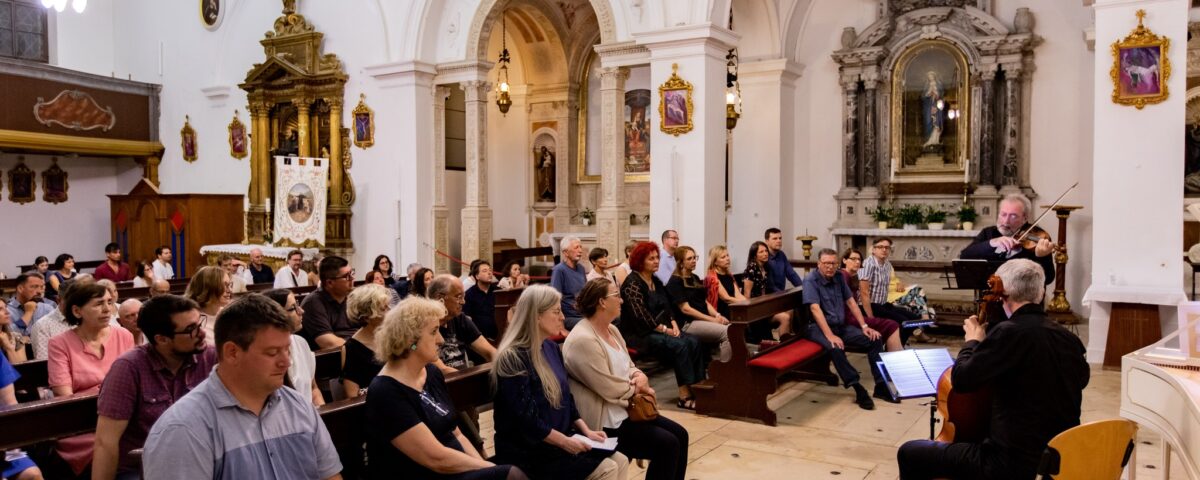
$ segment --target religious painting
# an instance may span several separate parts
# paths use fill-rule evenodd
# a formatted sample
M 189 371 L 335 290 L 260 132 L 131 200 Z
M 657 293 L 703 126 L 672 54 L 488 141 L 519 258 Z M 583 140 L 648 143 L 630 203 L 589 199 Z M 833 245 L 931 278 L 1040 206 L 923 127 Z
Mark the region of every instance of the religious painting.
M 238 117 L 238 112 L 236 109 L 233 119 L 227 128 L 229 137 L 228 142 L 230 146 L 230 155 L 234 158 L 241 159 L 247 156 L 248 152 L 248 143 L 246 126 L 242 123 Z
M 659 104 L 660 124 L 660 131 L 676 136 L 689 132 L 693 129 L 692 117 L 694 108 L 692 98 L 693 85 L 677 75 L 678 69 L 678 64 L 672 64 L 672 73 L 666 82 L 659 87 L 660 100 Z
M 352 113 L 353 118 L 354 144 L 359 147 L 364 149 L 373 145 L 374 141 L 373 137 L 374 133 L 373 112 L 365 103 L 365 95 L 360 93 L 360 100 Z
M 306 183 L 296 183 L 289 191 L 286 198 L 288 214 L 293 222 L 298 223 L 305 223 L 311 218 L 313 211 L 313 202 L 314 198 L 312 190 Z
M 209 30 L 216 30 L 219 26 L 223 17 L 224 9 L 224 5 L 222 5 L 222 0 L 199 0 L 199 6 L 200 18 L 203 26 Z
M 190 162 L 197 160 L 198 157 L 197 152 L 198 148 L 195 130 L 190 126 L 190 117 L 185 115 L 185 123 L 181 131 L 181 147 L 184 160 Z
M 633 174 L 648 175 L 650 171 L 650 143 L 651 139 L 647 114 L 647 110 L 651 102 L 651 93 L 649 89 L 639 89 L 625 92 L 625 117 L 624 121 L 625 129 L 625 172 L 627 176 Z
M 50 167 L 41 174 L 42 178 L 43 200 L 48 203 L 54 204 L 63 203 L 68 200 L 68 175 L 57 163 L 58 158 L 54 158 Z
M 892 124 L 899 127 L 893 129 L 892 158 L 898 173 L 936 174 L 965 171 L 969 145 L 968 125 L 969 113 L 969 72 L 965 58 L 959 49 L 950 43 L 939 40 L 930 40 L 916 44 L 902 54 L 896 64 L 893 83 Z
M 535 139 L 535 145 L 533 150 L 535 178 L 534 202 L 539 203 L 552 203 L 556 201 L 556 145 L 552 137 L 544 134 Z
M 1141 110 L 1145 105 L 1159 103 L 1167 99 L 1169 94 L 1167 84 L 1171 71 L 1171 66 L 1168 58 L 1169 38 L 1160 37 L 1144 26 L 1145 10 L 1137 10 L 1138 25 L 1127 37 L 1112 44 L 1113 65 L 1110 74 L 1113 84 L 1112 102 L 1119 104 L 1134 106 Z
M 18 204 L 32 203 L 35 199 L 35 174 L 24 162 L 24 157 L 18 157 L 18 163 L 13 169 L 8 172 L 9 194 L 9 200 Z
M 1188 91 L 1188 97 L 1185 104 L 1185 167 L 1184 176 L 1185 196 L 1190 197 L 1200 196 L 1200 86 Z
M 272 201 L 271 212 L 274 220 L 275 246 L 303 248 L 321 247 L 325 245 L 326 235 L 326 216 L 328 205 L 328 186 L 329 162 L 319 158 L 275 156 L 275 191 L 280 192 Z

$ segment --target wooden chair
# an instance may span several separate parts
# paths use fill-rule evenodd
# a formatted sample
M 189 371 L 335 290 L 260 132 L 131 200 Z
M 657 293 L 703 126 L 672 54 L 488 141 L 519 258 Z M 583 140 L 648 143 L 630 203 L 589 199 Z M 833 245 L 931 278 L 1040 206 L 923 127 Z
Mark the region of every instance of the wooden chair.
M 1082 424 L 1063 432 L 1051 439 L 1042 457 L 1038 472 L 1045 479 L 1059 479 L 1063 480 L 1082 479 L 1094 480 L 1119 479 L 1125 467 L 1129 462 L 1135 447 L 1134 441 L 1137 430 L 1136 423 L 1123 419 L 1111 419 Z

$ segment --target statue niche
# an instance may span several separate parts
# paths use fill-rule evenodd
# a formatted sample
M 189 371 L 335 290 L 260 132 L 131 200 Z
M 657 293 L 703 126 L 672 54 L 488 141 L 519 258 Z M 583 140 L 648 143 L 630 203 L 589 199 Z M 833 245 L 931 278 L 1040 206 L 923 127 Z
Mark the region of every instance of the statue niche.
M 534 203 L 554 203 L 556 199 L 556 171 L 557 167 L 556 154 L 556 142 L 550 134 L 542 134 L 535 139 L 532 151 L 534 171 Z
M 899 120 L 893 145 L 897 147 L 900 172 L 922 172 L 963 171 L 967 159 L 968 137 L 965 133 L 967 125 L 962 119 L 970 117 L 966 93 L 968 91 L 965 58 L 954 46 L 941 41 L 930 41 L 911 47 L 896 65 L 896 78 L 893 108 Z

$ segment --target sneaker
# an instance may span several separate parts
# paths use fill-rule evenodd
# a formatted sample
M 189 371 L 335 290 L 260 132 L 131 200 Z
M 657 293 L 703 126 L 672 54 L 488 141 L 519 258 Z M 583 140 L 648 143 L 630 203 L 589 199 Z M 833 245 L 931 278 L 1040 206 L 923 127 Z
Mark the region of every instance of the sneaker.
M 899 404 L 900 400 L 894 398 L 889 390 L 885 384 L 876 384 L 872 397 L 877 398 L 889 403 Z
M 875 407 L 874 403 L 867 391 L 861 384 L 854 384 L 852 386 L 856 394 L 855 402 L 864 410 L 873 410 Z

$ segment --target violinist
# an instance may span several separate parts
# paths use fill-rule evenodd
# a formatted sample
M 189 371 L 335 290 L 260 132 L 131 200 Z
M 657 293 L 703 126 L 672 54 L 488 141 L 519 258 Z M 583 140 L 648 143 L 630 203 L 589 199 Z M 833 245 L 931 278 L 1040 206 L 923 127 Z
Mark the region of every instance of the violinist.
M 1032 479 L 1049 440 L 1058 434 L 1080 423 L 1082 392 L 1089 379 L 1089 367 L 1085 358 L 1085 348 L 1079 338 L 1046 316 L 1041 304 L 1045 289 L 1043 269 L 1029 259 L 1016 259 L 1003 264 L 996 273 L 1003 287 L 1002 306 L 1007 320 L 986 333 L 976 316 L 969 317 L 964 324 L 965 342 L 950 373 L 954 390 L 968 393 L 990 386 L 993 396 L 987 437 L 981 443 L 916 440 L 906 442 L 899 450 L 897 456 L 901 479 L 961 478 L 980 479 Z
M 1043 268 L 1046 285 L 1052 283 L 1055 278 L 1055 267 L 1052 254 L 1055 250 L 1055 246 L 1043 231 L 1033 226 L 1034 232 L 1027 236 L 1024 242 L 1018 242 L 1017 237 L 1032 227 L 1028 222 L 1028 215 L 1031 209 L 1031 203 L 1025 196 L 1018 194 L 1007 195 L 1000 203 L 996 225 L 984 228 L 960 254 L 961 259 L 982 259 L 992 261 L 1005 261 L 1017 258 L 1033 260 Z

